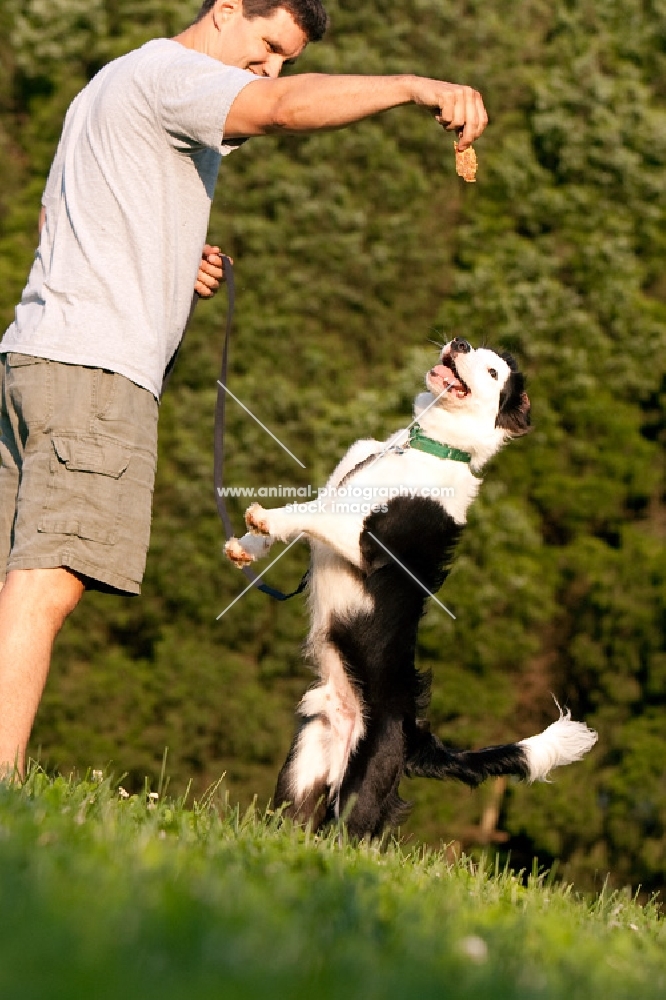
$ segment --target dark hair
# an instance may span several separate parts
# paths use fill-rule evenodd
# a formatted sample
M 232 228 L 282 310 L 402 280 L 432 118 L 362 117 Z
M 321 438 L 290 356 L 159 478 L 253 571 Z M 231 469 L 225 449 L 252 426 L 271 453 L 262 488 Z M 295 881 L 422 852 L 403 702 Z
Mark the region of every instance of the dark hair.
M 289 12 L 298 26 L 305 34 L 309 42 L 319 41 L 323 36 L 328 26 L 328 16 L 320 0 L 242 0 L 243 15 L 249 20 L 261 17 L 271 17 L 278 9 L 283 8 Z M 213 7 L 217 0 L 204 0 L 196 18 L 195 23 L 203 19 Z

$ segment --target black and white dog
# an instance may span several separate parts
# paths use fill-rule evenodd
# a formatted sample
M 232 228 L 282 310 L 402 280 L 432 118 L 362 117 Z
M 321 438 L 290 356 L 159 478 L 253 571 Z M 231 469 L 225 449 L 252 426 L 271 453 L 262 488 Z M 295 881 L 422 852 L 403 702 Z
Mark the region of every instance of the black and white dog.
M 275 805 L 285 804 L 285 813 L 311 823 L 314 828 L 343 815 L 352 836 L 378 835 L 400 817 L 404 805 L 397 794 L 402 775 L 458 779 L 474 787 L 488 776 L 513 775 L 532 781 L 546 778 L 552 768 L 579 760 L 596 742 L 596 733 L 564 714 L 543 732 L 519 742 L 470 752 L 446 747 L 423 720 L 429 700 L 430 679 L 417 671 L 414 661 L 418 625 L 428 599 L 442 584 L 481 481 L 475 474 L 508 441 L 529 431 L 530 407 L 523 377 L 510 356 L 472 347 L 458 337 L 443 349 L 439 363 L 426 374 L 427 392 L 416 396 L 413 424 L 384 441 L 362 440 L 355 443 L 333 473 L 322 500 L 267 510 L 254 503 L 246 513 L 247 535 L 227 542 L 225 553 L 239 566 L 266 555 L 273 541 L 290 542 L 302 534 L 311 544 L 312 558 L 309 580 L 311 627 L 306 649 L 319 680 L 303 697 L 299 709 L 302 721 L 278 779 Z

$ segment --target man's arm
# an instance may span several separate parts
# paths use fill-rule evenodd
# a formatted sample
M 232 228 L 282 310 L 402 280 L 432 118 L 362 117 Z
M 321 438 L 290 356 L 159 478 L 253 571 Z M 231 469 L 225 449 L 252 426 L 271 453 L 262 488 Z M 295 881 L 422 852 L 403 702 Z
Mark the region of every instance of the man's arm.
M 439 123 L 449 130 L 462 130 L 459 149 L 467 148 L 484 130 L 488 120 L 481 95 L 470 87 L 409 75 L 383 77 L 309 74 L 302 74 L 284 78 L 259 79 L 248 84 L 236 97 L 227 116 L 224 132 L 227 139 L 283 132 L 305 132 L 339 128 L 397 106 L 411 103 L 429 108 Z

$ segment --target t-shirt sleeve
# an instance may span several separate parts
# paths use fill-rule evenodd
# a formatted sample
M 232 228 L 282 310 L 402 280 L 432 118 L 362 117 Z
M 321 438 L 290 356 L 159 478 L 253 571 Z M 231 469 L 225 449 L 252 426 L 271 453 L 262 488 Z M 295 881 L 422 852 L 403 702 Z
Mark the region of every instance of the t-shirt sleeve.
M 179 147 L 205 146 L 224 154 L 238 147 L 238 140 L 223 141 L 225 122 L 232 104 L 239 92 L 249 83 L 258 78 L 248 71 L 225 65 L 198 53 L 186 53 L 187 57 L 174 60 L 161 75 L 158 109 L 163 126 L 174 146 Z

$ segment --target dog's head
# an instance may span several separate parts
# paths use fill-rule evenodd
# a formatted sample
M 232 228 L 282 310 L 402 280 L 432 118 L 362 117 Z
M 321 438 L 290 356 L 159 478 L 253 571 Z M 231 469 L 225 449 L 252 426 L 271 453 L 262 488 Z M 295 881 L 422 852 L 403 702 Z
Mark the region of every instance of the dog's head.
M 439 362 L 427 374 L 425 380 L 429 393 L 436 399 L 427 401 L 420 396 L 417 401 L 417 410 L 426 410 L 420 423 L 440 440 L 473 453 L 473 466 L 479 467 L 508 440 L 522 435 L 530 431 L 530 404 L 525 388 L 525 378 L 510 355 L 497 353 L 485 348 L 474 349 L 463 338 L 455 338 L 442 349 Z

